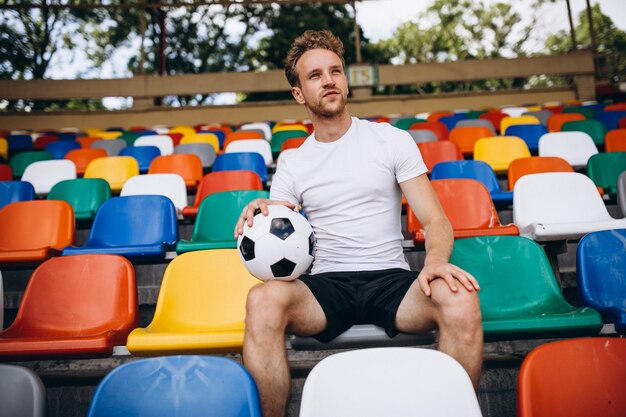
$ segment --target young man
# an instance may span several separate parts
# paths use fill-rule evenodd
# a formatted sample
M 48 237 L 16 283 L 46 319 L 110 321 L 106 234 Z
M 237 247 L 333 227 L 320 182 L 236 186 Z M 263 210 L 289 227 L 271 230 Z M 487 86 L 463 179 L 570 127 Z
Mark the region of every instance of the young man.
M 254 212 L 258 209 L 265 215 L 269 204 L 283 204 L 291 208 L 302 205 L 314 230 L 317 241 L 315 261 L 311 273 L 291 282 L 271 281 L 252 289 L 248 296 L 243 360 L 258 385 L 264 417 L 284 417 L 290 386 L 290 376 L 284 344 L 284 334 L 311 335 L 322 341 L 329 341 L 356 323 L 372 323 L 383 327 L 391 337 L 399 332 L 417 333 L 439 328 L 439 349 L 455 358 L 466 369 L 476 388 L 479 382 L 482 360 L 482 329 L 476 281 L 470 274 L 449 263 L 453 242 L 452 229 L 425 174 L 427 170 L 410 135 L 387 124 L 377 124 L 351 117 L 346 106 L 348 87 L 344 67 L 342 42 L 328 31 L 308 31 L 294 41 L 286 61 L 286 74 L 296 101 L 305 106 L 315 128 L 314 132 L 297 151 L 283 159 L 273 179 L 269 200 L 253 200 L 243 211 L 235 230 L 235 237 L 242 233 L 244 223 L 252 224 Z M 425 265 L 420 273 L 411 272 L 402 252 L 401 199 L 402 192 L 427 232 Z

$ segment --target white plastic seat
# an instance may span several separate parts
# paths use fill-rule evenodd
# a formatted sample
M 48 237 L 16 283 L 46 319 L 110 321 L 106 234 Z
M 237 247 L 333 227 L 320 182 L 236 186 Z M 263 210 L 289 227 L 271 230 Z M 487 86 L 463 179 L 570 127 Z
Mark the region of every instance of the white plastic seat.
M 0 403 L 1 407 L 0 412 L 0 416 L 23 417 L 44 417 L 46 412 L 46 399 L 45 388 L 41 380 L 35 372 L 25 367 L 5 364 L 0 364 Z
M 617 200 L 618 208 L 622 216 L 622 217 L 626 217 L 626 171 L 622 173 L 618 176 L 617 188 Z
M 610 216 L 596 186 L 591 179 L 582 174 L 569 172 L 559 173 L 544 173 L 525 175 L 516 182 L 514 189 L 513 212 L 514 223 L 518 226 L 521 236 L 528 237 L 536 241 L 547 241 L 573 239 L 578 239 L 589 232 L 621 228 L 626 228 L 626 219 L 615 219 Z
M 510 117 L 518 117 L 522 115 L 523 115 L 523 113 L 528 111 L 528 107 L 516 107 L 510 106 L 512 107 L 504 107 L 500 109 L 502 113 L 506 114 Z
M 555 156 L 565 159 L 572 167 L 577 168 L 585 167 L 589 158 L 599 152 L 592 139 L 587 133 L 581 132 L 555 132 L 542 135 L 539 140 L 538 150 L 539 156 Z
M 142 136 L 136 139 L 133 146 L 154 146 L 158 147 L 160 151 L 162 156 L 169 155 L 173 153 L 174 148 L 173 141 L 171 137 L 166 135 L 149 135 L 145 136 Z
M 271 141 L 272 134 L 271 129 L 268 123 L 262 122 L 257 122 L 253 123 L 248 123 L 241 126 L 239 130 L 243 131 L 248 130 L 258 130 L 262 131 L 265 139 L 269 141 L 270 139 Z
M 179 174 L 148 174 L 131 177 L 125 182 L 121 192 L 120 196 L 143 195 L 159 195 L 164 196 L 170 199 L 176 208 L 178 219 L 182 219 L 182 209 L 188 205 L 186 187 L 184 179 Z
M 299 417 L 336 417 L 425 416 L 434 417 L 455 416 L 474 417 L 482 415 L 475 393 L 468 375 L 459 363 L 449 356 L 436 350 L 412 348 L 377 348 L 373 349 L 356 350 L 335 354 L 324 359 L 315 366 L 307 377 L 303 389 Z
M 36 194 L 40 196 L 47 195 L 55 184 L 65 180 L 76 179 L 77 175 L 76 165 L 70 160 L 61 159 L 57 160 L 37 161 L 27 166 L 20 180 L 32 183 Z
M 260 154 L 263 158 L 266 166 L 270 166 L 273 162 L 273 158 L 270 143 L 263 139 L 248 139 L 244 140 L 236 140 L 232 142 L 226 147 L 225 151 L 226 153 L 247 152 L 255 152 Z

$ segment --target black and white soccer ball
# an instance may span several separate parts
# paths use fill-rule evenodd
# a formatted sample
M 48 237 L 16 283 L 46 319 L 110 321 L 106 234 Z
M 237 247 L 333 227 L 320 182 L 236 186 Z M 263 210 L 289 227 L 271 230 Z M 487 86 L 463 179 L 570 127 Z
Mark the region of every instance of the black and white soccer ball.
M 259 211 L 254 217 L 253 227 L 249 227 L 245 222 L 243 233 L 238 239 L 237 248 L 241 259 L 249 272 L 256 277 L 264 281 L 271 280 L 293 280 L 308 270 L 314 258 L 315 239 L 312 228 L 304 216 L 282 205 L 269 205 L 268 209 L 269 213 L 266 217 Z

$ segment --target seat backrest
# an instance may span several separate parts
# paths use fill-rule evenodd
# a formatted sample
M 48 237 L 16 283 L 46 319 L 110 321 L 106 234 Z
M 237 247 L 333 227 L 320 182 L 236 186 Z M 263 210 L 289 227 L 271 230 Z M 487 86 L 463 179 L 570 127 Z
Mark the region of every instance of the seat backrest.
M 204 168 L 208 168 L 212 166 L 217 154 L 214 146 L 208 143 L 186 143 L 178 145 L 174 149 L 174 154 L 192 154 L 197 156 L 200 158 L 202 167 Z
M 532 350 L 526 357 L 521 365 L 518 380 L 518 417 L 585 417 L 589 416 L 622 417 L 626 408 L 626 396 L 624 396 L 624 383 L 626 376 L 626 339 L 600 337 L 563 340 L 544 344 Z
M 396 127 L 403 130 L 409 130 L 410 126 L 414 124 L 414 123 L 425 122 L 425 120 L 417 118 L 413 116 L 401 116 L 390 120 L 390 124 L 391 124 Z
M 505 106 L 500 109 L 501 112 L 505 114 L 509 117 L 521 117 L 528 109 L 527 107 L 517 106 Z M 500 129 L 503 131 L 506 129 Z
M 618 179 L 616 195 L 617 195 L 617 200 L 618 208 L 622 216 L 622 217 L 626 217 L 626 173 L 621 173 Z
M 236 131 L 231 133 L 226 136 L 222 149 L 226 149 L 230 143 L 237 141 L 242 140 L 258 139 L 265 140 L 264 135 L 258 131 L 254 131 L 249 130 L 245 131 Z
M 91 148 L 100 148 L 105 149 L 109 156 L 115 156 L 119 155 L 119 152 L 128 145 L 126 141 L 122 139 L 99 139 L 101 140 L 96 140 L 91 143 Z
M 490 130 L 491 134 L 489 136 L 496 136 L 496 131 L 493 125 L 490 120 L 484 119 L 464 119 L 466 120 L 461 120 L 457 122 L 456 127 L 466 127 L 477 126 L 484 127 Z
M 579 113 L 557 113 L 559 114 L 554 114 L 548 118 L 548 131 L 552 133 L 555 132 L 560 132 L 562 127 L 564 123 L 572 121 L 582 120 L 586 120 L 585 116 Z
M 456 360 L 441 352 L 430 349 L 387 347 L 355 350 L 334 354 L 317 363 L 307 377 L 303 389 L 299 417 L 324 417 L 347 416 L 372 417 L 377 416 L 428 416 L 432 417 L 455 416 L 463 416 L 472 417 L 481 416 L 481 411 L 470 380 L 466 372 Z M 446 394 L 452 395 L 456 400 L 449 401 Z
M 119 196 L 144 195 L 160 195 L 169 198 L 173 203 L 180 218 L 182 218 L 182 209 L 187 206 L 187 195 L 185 183 L 181 176 L 177 174 L 149 174 L 145 175 L 141 175 L 130 178 L 124 185 Z
M 148 174 L 168 173 L 181 175 L 187 187 L 195 187 L 202 177 L 203 173 L 201 160 L 196 154 L 173 154 L 172 155 L 160 156 L 153 160 L 148 171 Z
M 588 159 L 593 155 L 598 153 L 598 149 L 589 135 L 583 132 L 557 132 L 545 134 L 539 139 L 539 149 L 538 151 L 540 156 L 554 156 L 563 158 L 574 167 L 586 166 Z
M 456 143 L 463 154 L 469 154 L 473 153 L 475 143 L 480 139 L 495 136 L 491 129 L 483 126 L 467 126 L 465 127 L 458 127 L 454 128 L 450 131 L 449 140 L 454 143 Z
M 536 117 L 528 115 L 523 116 L 522 115 L 513 117 L 509 116 L 502 119 L 500 125 L 500 131 L 504 134 L 502 135 L 506 135 L 513 136 L 507 132 L 507 128 L 514 125 L 518 125 L 522 124 L 526 125 L 531 124 L 540 124 L 540 121 Z
M 76 220 L 85 220 L 92 219 L 100 206 L 103 202 L 110 198 L 111 192 L 108 182 L 99 178 L 82 178 L 62 181 L 54 185 L 48 194 L 47 200 L 62 200 L 68 202 L 73 208 Z
M 570 107 L 565 107 L 562 112 L 563 113 L 578 113 L 583 115 L 587 119 L 593 119 L 595 118 L 596 112 L 595 108 L 590 106 L 568 106 Z
M 605 138 L 605 152 L 626 152 L 626 129 L 618 129 L 616 130 L 608 131 Z
M 591 179 L 582 174 L 574 172 L 551 172 L 523 176 L 516 182 L 514 190 L 513 211 L 514 223 L 521 229 L 536 223 L 562 223 L 600 221 L 610 220 L 611 218 L 602 199 L 595 185 Z
M 263 185 L 258 174 L 252 171 L 240 170 L 236 171 L 225 171 L 211 172 L 203 177 L 198 187 L 194 201 L 194 206 L 198 207 L 203 199 L 209 195 L 219 192 L 241 190 L 263 190 Z
M 137 307 L 137 291 L 133 266 L 127 259 L 116 255 L 95 255 L 91 254 L 52 258 L 41 264 L 33 273 L 29 280 L 14 322 L 1 336 L 8 338 L 45 338 L 106 335 L 112 338 L 113 345 L 125 345 L 128 333 L 136 327 L 138 318 Z
M 219 152 L 220 148 L 220 143 L 219 139 L 217 135 L 213 133 L 196 133 L 196 134 L 185 137 L 180 141 L 180 145 L 189 144 L 208 144 L 213 148 L 215 153 Z
M 602 122 L 595 120 L 580 120 L 578 121 L 573 121 L 567 122 L 562 125 L 561 131 L 565 132 L 572 131 L 577 131 L 586 133 L 592 138 L 593 142 L 597 145 L 604 145 L 605 137 L 607 132 L 606 128 Z
M 143 146 L 128 146 L 122 149 L 119 154 L 121 156 L 130 156 L 137 160 L 139 167 L 140 172 L 147 172 L 149 168 L 152 161 L 157 157 L 161 155 L 161 151 L 158 147 L 149 145 Z
M 35 162 L 41 161 L 52 160 L 53 158 L 49 152 L 45 151 L 25 151 L 13 155 L 9 161 L 9 164 L 12 170 L 14 177 L 19 178 L 22 176 L 27 166 Z
M 20 181 L 0 181 L 0 209 L 5 206 L 11 203 L 21 201 L 29 201 L 35 199 L 35 191 L 33 186 L 30 182 Z
M 139 174 L 139 166 L 135 158 L 128 156 L 112 156 L 108 157 L 95 159 L 89 163 L 85 172 L 84 178 L 102 178 L 108 182 L 112 191 L 117 192 L 121 191 L 124 184 L 128 179 Z
M 302 137 L 298 138 L 290 138 L 285 140 L 281 146 L 280 152 L 281 150 L 281 152 L 287 149 L 296 149 L 300 147 L 306 140 L 306 138 Z
M 48 152 L 52 154 L 54 159 L 63 159 L 67 153 L 71 150 L 76 149 L 80 149 L 81 147 L 80 143 L 79 143 L 74 140 L 70 141 L 58 141 L 52 142 L 46 145 L 44 149 Z
M 87 417 L 109 417 L 113 415 L 144 416 L 176 416 L 197 417 L 209 415 L 224 417 L 262 417 L 256 384 L 245 368 L 228 358 L 204 356 L 166 356 L 130 362 L 118 367 L 108 374 L 99 384 L 93 396 Z
M 619 123 L 620 119 L 626 117 L 626 110 L 613 110 L 611 111 L 604 111 L 596 113 L 596 119 L 602 122 L 605 126 L 607 130 L 613 130 L 619 128 Z
M 1 270 L 0 273 L 0 333 L 4 328 L 4 299 L 3 284 L 3 280 Z
M 483 161 L 489 164 L 496 173 L 507 171 L 509 166 L 512 161 L 519 158 L 530 157 L 531 155 L 528 147 L 524 141 L 518 137 L 510 136 L 503 136 L 499 137 L 484 138 L 477 141 L 474 147 L 474 159 Z
M 136 246 L 162 244 L 173 246 L 178 239 L 178 233 L 175 207 L 169 198 L 159 195 L 132 195 L 134 196 L 116 197 L 110 198 L 102 204 L 96 213 L 86 246 L 112 247 L 121 246 Z
M 270 146 L 273 154 L 277 154 L 279 153 L 283 143 L 288 139 L 293 138 L 306 138 L 309 136 L 308 132 L 304 131 L 301 129 L 295 129 L 293 130 L 281 130 L 273 133 L 272 138 L 270 142 Z
M 246 140 L 237 140 L 233 141 L 226 145 L 225 151 L 226 153 L 241 152 L 255 152 L 260 154 L 264 159 L 265 165 L 268 166 L 273 163 L 272 151 L 271 150 L 270 143 L 264 139 L 248 139 Z
M 508 171 L 508 175 L 509 189 L 513 190 L 518 179 L 525 175 L 538 173 L 551 172 L 574 172 L 574 170 L 570 164 L 565 160 L 559 157 L 541 156 L 532 156 L 530 157 L 517 159 L 511 162 Z
M 77 177 L 76 166 L 72 161 L 63 159 L 58 160 L 40 161 L 31 164 L 26 168 L 22 177 L 22 181 L 30 182 L 33 186 L 37 195 L 46 195 L 54 185 L 63 180 L 75 179 Z
M 243 124 L 240 128 L 241 131 L 252 130 L 259 130 L 263 132 L 264 137 L 267 141 L 271 140 L 272 136 L 271 128 L 269 123 L 265 122 L 253 122 L 255 123 L 251 123 Z
M 506 135 L 511 136 L 515 136 L 520 138 L 524 140 L 530 150 L 534 150 L 538 149 L 539 140 L 544 134 L 548 133 L 547 128 L 542 124 L 518 124 L 509 126 L 506 131 Z
M 466 120 L 468 118 L 466 114 L 464 113 L 454 113 L 456 114 L 445 116 L 443 116 L 438 119 L 438 122 L 442 123 L 447 126 L 448 131 L 450 131 L 454 128 L 455 128 L 457 123 L 462 120 Z
M 76 167 L 76 171 L 78 175 L 83 175 L 89 162 L 97 158 L 103 158 L 108 156 L 106 150 L 101 148 L 83 148 L 71 150 L 65 155 L 65 159 L 73 162 Z
M 169 155 L 173 153 L 174 146 L 172 138 L 167 135 L 147 135 L 139 137 L 135 142 L 133 146 L 155 146 L 159 149 L 162 156 Z
M 532 116 L 538 119 L 542 125 L 547 126 L 548 119 L 553 113 L 549 110 L 535 110 L 531 111 L 528 111 L 523 113 L 522 115 L 527 115 Z
M 39 136 L 34 140 L 33 145 L 33 149 L 39 150 L 43 150 L 50 143 L 54 142 L 59 141 L 59 136 L 57 135 L 41 135 L 43 136 Z
M 429 130 L 408 130 L 408 132 L 416 143 L 437 141 L 437 137 L 433 131 Z
M 589 158 L 587 166 L 587 174 L 593 181 L 596 185 L 605 189 L 605 192 L 614 194 L 616 189 L 618 177 L 622 172 L 626 171 L 626 152 L 610 152 L 606 153 L 599 153 L 594 155 Z
M 33 149 L 33 142 L 31 134 L 13 134 L 6 137 L 8 144 L 8 149 L 11 151 L 17 151 L 28 150 Z
M 9 164 L 4 164 L 0 163 L 0 181 L 9 181 L 13 179 L 13 173 L 12 169 Z
M 450 111 L 444 110 L 442 111 L 438 111 L 430 112 L 427 117 L 427 122 L 435 122 L 439 121 L 439 119 L 446 116 L 450 116 L 454 115 L 454 113 Z
M 479 115 L 479 119 L 483 119 L 488 120 L 492 123 L 497 132 L 500 132 L 500 126 L 501 120 L 508 116 L 508 115 L 499 111 L 490 111 Z
M 8 143 L 6 139 L 1 137 L 0 138 L 0 157 L 6 160 L 8 160 Z
M 419 149 L 424 162 L 428 169 L 431 170 L 437 163 L 445 161 L 463 160 L 462 154 L 458 147 L 455 143 L 448 141 L 438 141 L 434 142 L 428 142 L 416 143 Z
M 437 163 L 431 173 L 431 180 L 460 178 L 473 179 L 481 182 L 487 189 L 489 193 L 500 192 L 500 186 L 496 175 L 490 166 L 484 162 L 467 160 L 468 161 L 449 161 Z
M 46 413 L 46 397 L 45 388 L 41 380 L 35 372 L 30 369 L 20 366 L 5 364 L 0 364 L 0 404 L 2 404 L 2 415 L 16 417 L 44 417 Z
M 429 121 L 427 122 L 418 122 L 411 125 L 410 130 L 428 130 L 433 132 L 436 136 L 438 141 L 443 141 L 448 140 L 449 136 L 449 130 L 447 126 L 443 123 L 438 121 Z
M 227 153 L 218 155 L 213 164 L 213 172 L 228 170 L 248 170 L 256 172 L 260 177 L 263 183 L 266 183 L 267 179 L 267 168 L 264 159 L 260 154 L 253 152 L 238 152 L 234 153 Z

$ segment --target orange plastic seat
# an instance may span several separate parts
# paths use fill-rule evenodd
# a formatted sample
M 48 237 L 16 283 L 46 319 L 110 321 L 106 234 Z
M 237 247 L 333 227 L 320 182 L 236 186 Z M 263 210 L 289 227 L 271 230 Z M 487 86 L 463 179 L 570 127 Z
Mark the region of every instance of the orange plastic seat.
M 256 172 L 243 170 L 231 171 L 228 170 L 209 173 L 203 177 L 197 189 L 193 205 L 183 208 L 182 214 L 184 218 L 191 219 L 195 219 L 197 215 L 200 205 L 204 198 L 214 193 L 227 191 L 248 190 L 263 190 L 263 185 L 261 179 Z
M 618 103 L 607 105 L 604 107 L 604 111 L 613 111 L 626 110 L 626 103 L 622 102 L 623 103 Z
M 480 139 L 493 136 L 493 132 L 489 128 L 481 126 L 466 126 L 464 127 L 455 127 L 450 133 L 449 140 L 457 145 L 463 154 L 472 154 L 476 142 Z
M 428 121 L 426 122 L 419 122 L 415 123 L 410 126 L 409 130 L 429 130 L 433 132 L 437 138 L 437 141 L 448 140 L 449 136 L 449 131 L 447 127 L 444 123 L 436 121 Z
M 455 143 L 448 141 L 438 141 L 434 142 L 428 142 L 416 143 L 421 153 L 423 159 L 429 171 L 438 163 L 444 161 L 463 160 L 463 156 L 459 148 Z
M 551 172 L 574 172 L 573 167 L 565 160 L 559 157 L 535 156 L 531 157 L 521 158 L 513 160 L 509 166 L 508 175 L 509 189 L 513 190 L 518 179 L 525 175 L 538 173 Z
M 76 171 L 79 176 L 84 174 L 89 163 L 94 159 L 107 157 L 108 155 L 105 149 L 101 148 L 84 148 L 82 149 L 75 149 L 70 151 L 66 154 L 64 158 L 73 162 L 76 166 Z
M 280 151 L 281 152 L 287 149 L 295 149 L 299 147 L 305 142 L 307 138 L 305 137 L 302 137 L 298 138 L 291 138 L 287 139 L 282 143 Z
M 587 417 L 591 416 L 614 417 L 623 417 L 626 413 L 626 397 L 625 393 L 626 373 L 626 339 L 599 337 L 564 340 L 541 345 L 533 350 L 523 361 L 518 378 L 518 417 Z
M 157 156 L 151 163 L 147 174 L 168 173 L 179 174 L 184 180 L 187 188 L 195 188 L 201 179 L 203 174 L 201 158 L 194 154 L 171 154 L 173 155 L 161 156 Z
M 265 139 L 262 133 L 257 131 L 235 131 L 235 132 L 228 134 L 225 139 L 222 149 L 226 149 L 227 145 L 236 140 L 257 139 Z
M 101 137 L 93 136 L 87 136 L 85 137 L 79 137 L 75 140 L 80 143 L 82 148 L 84 149 L 89 148 L 91 148 L 91 144 L 96 141 L 102 139 Z
M 585 116 L 579 113 L 560 113 L 558 114 L 554 114 L 548 118 L 548 123 L 547 127 L 549 132 L 560 132 L 563 125 L 564 124 L 571 121 L 575 121 L 586 120 Z
M 53 256 L 58 256 L 63 248 L 73 244 L 75 233 L 74 213 L 70 204 L 64 201 L 56 200 L 37 200 L 33 201 L 15 202 L 7 205 L 0 210 L 0 265 L 29 265 L 36 264 Z
M 454 115 L 454 113 L 449 111 L 434 111 L 429 114 L 427 118 L 427 122 L 437 122 L 441 117 Z
M 605 152 L 626 152 L 626 129 L 618 129 L 616 130 L 612 130 L 607 132 L 605 139 Z
M 50 357 L 96 357 L 111 356 L 114 346 L 125 345 L 128 334 L 137 326 L 137 299 L 134 269 L 129 261 L 118 255 L 78 255 L 67 257 L 57 257 L 44 262 L 33 272 L 25 291 L 15 320 L 12 325 L 0 334 L 0 359 L 30 359 Z
M 444 211 L 452 226 L 455 239 L 469 237 L 503 235 L 519 235 L 519 231 L 516 225 L 502 225 L 500 221 L 495 207 L 488 190 L 483 184 L 476 180 L 470 179 L 444 179 L 431 181 L 432 186 L 438 197 Z M 425 241 L 425 230 L 413 212 L 407 207 L 407 230 L 411 234 L 416 245 L 423 246 Z

